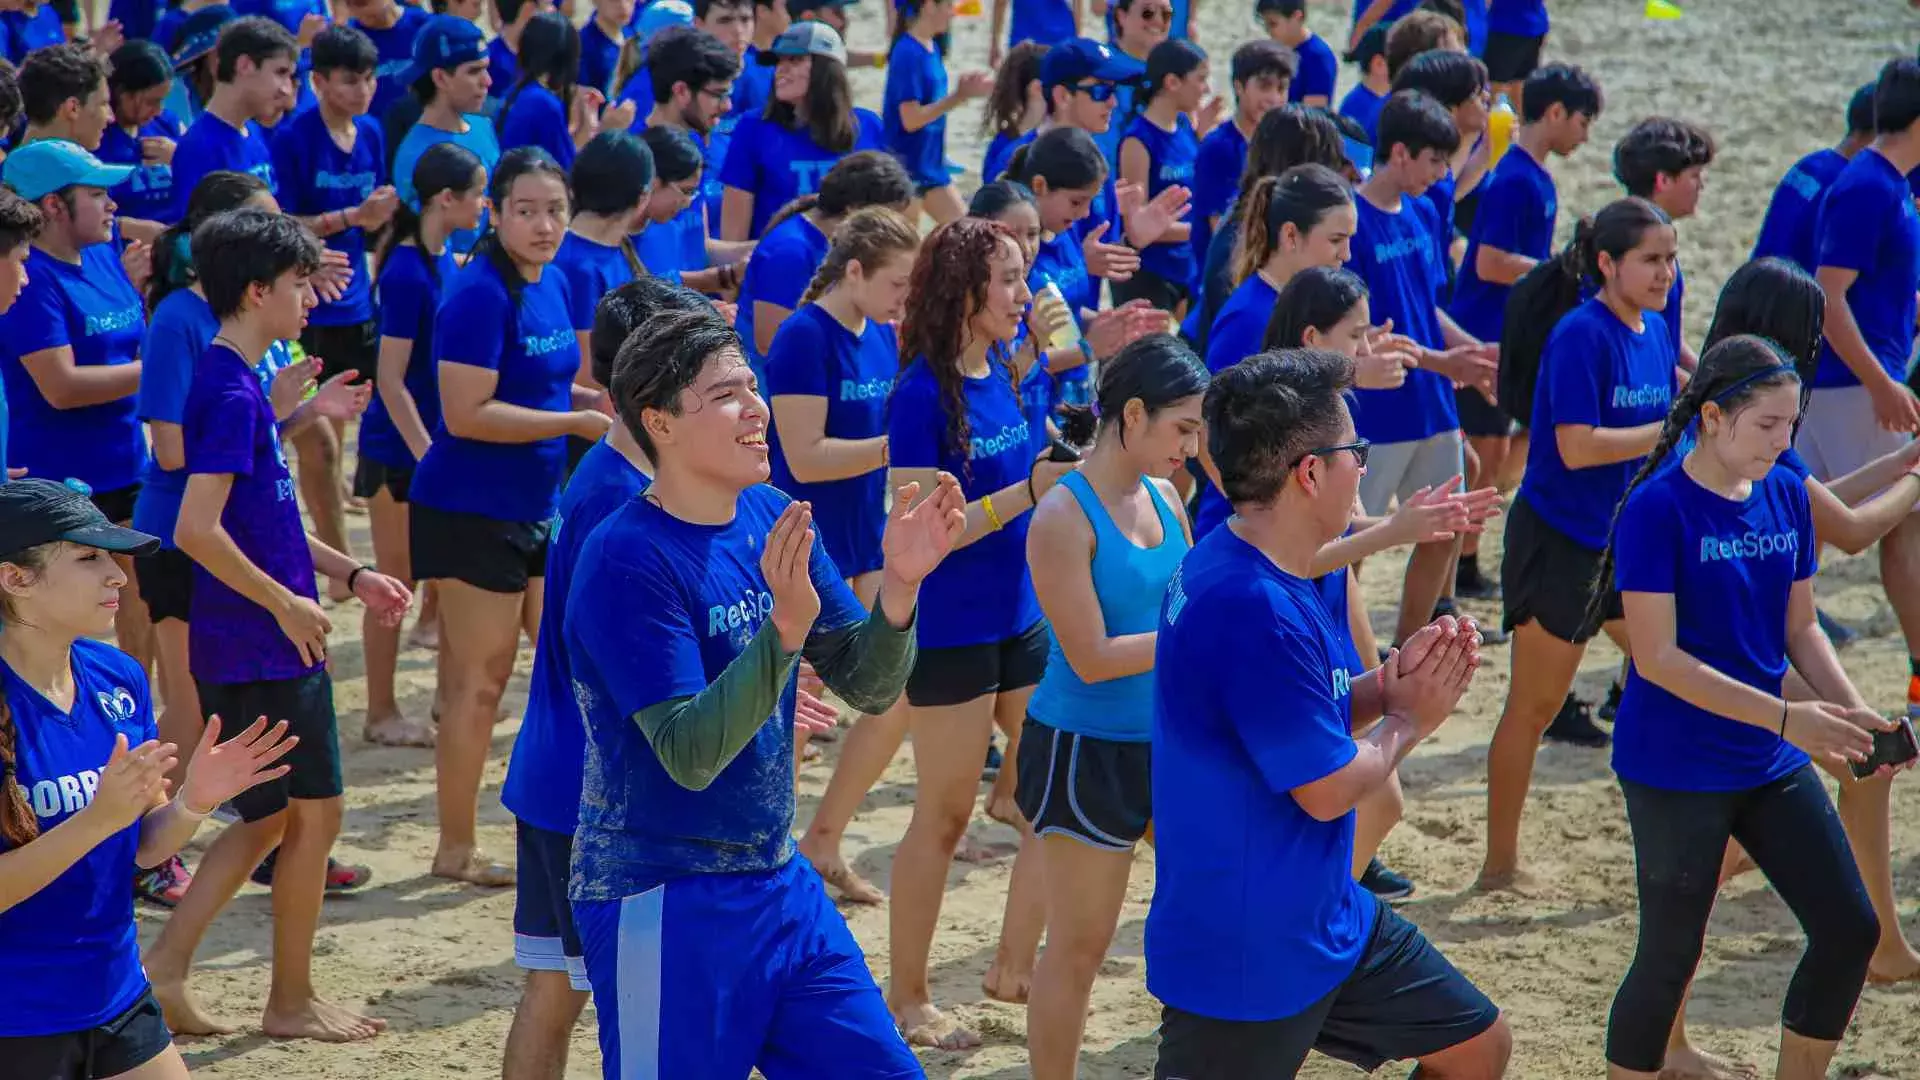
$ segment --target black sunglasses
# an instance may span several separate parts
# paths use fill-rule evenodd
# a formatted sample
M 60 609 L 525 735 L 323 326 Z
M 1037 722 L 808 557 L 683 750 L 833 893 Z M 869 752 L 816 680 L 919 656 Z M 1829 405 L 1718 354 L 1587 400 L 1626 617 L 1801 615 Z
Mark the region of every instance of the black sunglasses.
M 1171 23 L 1173 12 L 1172 8 L 1143 7 L 1139 13 L 1142 20 L 1149 23 L 1162 22 Z
M 1352 453 L 1357 466 L 1362 469 L 1366 467 L 1370 453 L 1371 441 L 1360 437 L 1352 442 L 1309 450 L 1294 459 L 1289 465 L 1289 471 L 1295 468 L 1303 461 L 1310 457 L 1326 458 L 1333 454 L 1344 451 Z
M 1095 82 L 1084 84 L 1076 84 L 1071 87 L 1072 92 L 1085 94 L 1092 101 L 1098 103 L 1107 101 L 1113 98 L 1117 92 L 1117 85 L 1110 82 Z

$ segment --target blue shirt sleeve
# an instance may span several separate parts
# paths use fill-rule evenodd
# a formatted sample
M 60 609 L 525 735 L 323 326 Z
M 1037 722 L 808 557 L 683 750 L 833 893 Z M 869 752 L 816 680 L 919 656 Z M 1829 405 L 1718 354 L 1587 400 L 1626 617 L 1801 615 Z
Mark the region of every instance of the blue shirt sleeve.
M 13 306 L 0 320 L 0 334 L 4 337 L 9 352 L 19 357 L 72 344 L 66 314 L 66 299 L 56 280 L 51 275 L 36 273 L 32 275 Z
M 1347 765 L 1356 755 L 1345 704 L 1333 697 L 1329 671 L 1316 669 L 1309 660 L 1324 651 L 1295 629 L 1282 624 L 1267 607 L 1265 616 L 1219 634 L 1215 644 L 1220 662 L 1213 670 L 1223 705 L 1235 731 L 1271 789 L 1288 792 L 1328 776 Z
M 769 251 L 753 292 L 754 299 L 777 305 L 792 310 L 797 308 L 816 269 L 797 246 L 783 243 Z
M 902 383 L 889 401 L 888 448 L 891 466 L 906 468 L 937 468 L 940 464 L 942 443 L 948 422 L 924 383 Z
M 183 423 L 187 395 L 190 390 L 195 361 L 207 343 L 191 341 L 176 319 L 159 317 L 165 312 L 156 312 L 156 317 L 147 331 L 142 348 L 143 363 L 137 399 L 137 412 L 142 419 L 178 424 Z
M 757 194 L 759 187 L 759 152 L 761 143 L 767 136 L 762 121 L 755 117 L 743 117 L 737 126 L 721 168 L 721 182 L 725 186 Z
M 293 116 L 274 128 L 269 144 L 277 191 L 277 200 L 288 214 L 302 215 L 318 212 L 311 181 L 318 170 L 307 166 L 306 140 L 311 129 Z
M 431 284 L 415 272 L 390 272 L 381 279 L 379 314 L 381 336 L 410 341 L 418 337 L 423 326 L 431 326 L 427 321 L 433 317 Z
M 1615 587 L 1621 591 L 1672 594 L 1676 591 L 1682 546 L 1681 522 L 1665 490 L 1660 487 L 1644 487 L 1630 496 L 1620 511 L 1613 540 L 1615 556 Z
M 1824 265 L 1863 273 L 1876 266 L 1887 230 L 1880 226 L 1890 218 L 1883 205 L 1861 205 L 1869 201 L 1878 203 L 1884 192 L 1872 191 L 1871 201 L 1860 198 L 1870 193 L 1859 186 L 1831 190 L 1818 216 L 1818 237 L 1814 270 Z M 1840 201 L 1851 201 L 1854 205 L 1843 207 L 1835 204 Z M 1863 222 L 1873 224 L 1863 228 Z
M 1537 188 L 1532 184 L 1505 180 L 1490 187 L 1482 199 L 1474 221 L 1474 228 L 1479 245 L 1511 254 L 1526 254 L 1526 223 L 1538 220 L 1544 213 Z
M 1548 415 L 1555 426 L 1566 424 L 1600 426 L 1602 395 L 1597 359 L 1604 354 L 1601 343 L 1593 340 L 1582 325 L 1567 325 L 1566 331 L 1553 336 L 1543 358 Z M 1538 432 L 1537 437 L 1552 438 L 1552 432 Z
M 830 397 L 828 368 L 831 355 L 818 323 L 812 318 L 791 317 L 780 324 L 766 358 L 765 371 L 767 397 L 801 396 Z
M 1819 547 L 1815 533 L 1809 495 L 1804 478 L 1788 469 L 1785 473 L 1792 478 L 1792 497 L 1795 508 L 1795 524 L 1799 542 L 1795 560 L 1794 581 L 1808 580 L 1818 571 Z
M 698 638 L 685 595 L 663 570 L 659 556 L 642 551 L 629 559 L 609 553 L 611 545 L 593 547 L 602 557 L 575 567 L 575 583 L 593 581 L 594 588 L 571 590 L 565 617 L 580 627 L 577 638 L 621 715 L 629 717 L 660 702 L 694 695 L 707 686 Z M 621 520 L 616 516 L 602 528 L 602 534 Z M 647 663 L 636 663 L 634 657 L 647 657 Z
M 485 285 L 473 284 L 458 290 L 446 298 L 436 318 L 434 332 L 436 361 L 459 363 L 498 371 L 503 353 L 506 349 L 507 319 L 511 306 L 507 293 L 488 278 Z
M 1290 86 L 1289 99 L 1297 103 L 1310 96 L 1325 96 L 1331 105 L 1337 78 L 1337 61 L 1330 47 L 1316 35 L 1298 53 L 1298 69 Z

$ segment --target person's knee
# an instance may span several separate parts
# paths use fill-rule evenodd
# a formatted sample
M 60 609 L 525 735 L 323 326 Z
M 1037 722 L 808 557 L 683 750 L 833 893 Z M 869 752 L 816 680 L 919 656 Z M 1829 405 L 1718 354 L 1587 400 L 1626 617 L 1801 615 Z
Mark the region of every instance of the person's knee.
M 1421 1061 L 1409 1080 L 1497 1080 L 1504 1076 L 1512 1052 L 1513 1040 L 1510 1026 L 1502 1013 L 1489 1028 L 1467 1041 Z
M 322 799 L 292 799 L 283 817 L 287 822 L 287 833 L 297 833 L 301 838 L 323 842 L 330 846 L 339 833 L 343 819 L 343 800 L 338 797 Z
M 1878 947 L 1881 931 L 1878 918 L 1863 888 L 1837 893 L 1831 897 L 1832 907 L 1824 916 L 1808 921 L 1806 929 L 1810 949 L 1829 950 L 1838 958 L 1844 958 L 1851 967 L 1855 963 L 1864 968 Z
M 947 799 L 928 799 L 916 804 L 911 824 L 939 849 L 951 853 L 957 849 L 970 821 L 972 808 L 971 791 L 964 802 Z
M 517 1014 L 544 1030 L 557 1033 L 564 1037 L 581 1014 L 589 997 L 588 992 L 575 990 L 567 973 L 552 971 L 528 971 L 521 1000 L 516 1010 Z

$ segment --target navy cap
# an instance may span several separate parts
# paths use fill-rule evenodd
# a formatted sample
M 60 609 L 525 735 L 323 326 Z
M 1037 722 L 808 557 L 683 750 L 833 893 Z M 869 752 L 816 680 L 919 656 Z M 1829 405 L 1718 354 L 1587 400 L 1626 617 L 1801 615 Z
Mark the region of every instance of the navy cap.
M 1048 88 L 1077 83 L 1088 79 L 1116 83 L 1134 82 L 1143 79 L 1147 70 L 1143 63 L 1110 46 L 1088 38 L 1073 38 L 1049 49 L 1041 61 L 1040 76 L 1043 87 Z
M 440 14 L 431 17 L 414 40 L 410 63 L 403 81 L 410 86 L 435 70 L 455 68 L 474 61 L 486 59 L 486 43 L 480 28 L 469 20 L 456 15 Z
M 61 483 L 42 478 L 24 478 L 0 484 L 0 559 L 44 544 L 65 541 L 123 554 L 144 555 L 159 549 L 160 541 L 156 537 L 112 524 L 75 482 Z
M 221 31 L 226 24 L 239 17 L 227 4 L 216 4 L 194 11 L 185 18 L 175 35 L 170 56 L 176 70 L 190 64 L 214 49 Z

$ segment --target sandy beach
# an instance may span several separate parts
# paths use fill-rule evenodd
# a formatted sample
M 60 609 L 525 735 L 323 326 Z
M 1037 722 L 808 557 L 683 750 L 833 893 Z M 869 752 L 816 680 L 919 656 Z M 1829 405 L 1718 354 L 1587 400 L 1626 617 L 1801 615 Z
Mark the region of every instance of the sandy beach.
M 269 968 L 269 909 L 267 891 L 249 885 L 210 936 L 197 979 L 203 1001 L 246 1029 L 234 1038 L 183 1040 L 188 1063 L 202 1077 L 297 1080 L 495 1075 L 520 980 L 511 955 L 512 892 L 457 886 L 425 875 L 434 840 L 432 752 L 371 747 L 361 737 L 365 697 L 357 604 L 333 608 L 332 651 L 346 764 L 348 813 L 337 854 L 374 867 L 376 882 L 358 895 L 328 901 L 314 963 L 321 994 L 390 1020 L 391 1031 L 374 1041 L 350 1046 L 271 1042 L 256 1031 Z M 1524 828 L 1525 860 L 1545 885 L 1535 897 L 1469 893 L 1484 843 L 1485 748 L 1506 691 L 1509 656 L 1495 648 L 1459 713 L 1406 763 L 1407 815 L 1383 854 L 1420 885 L 1405 912 L 1509 1013 L 1517 1040 L 1510 1076 L 1532 1080 L 1599 1077 L 1607 1009 L 1636 939 L 1632 855 L 1620 796 L 1602 751 L 1544 747 Z M 1840 137 L 1845 99 L 1888 58 L 1920 42 L 1920 17 L 1899 0 L 1694 0 L 1680 21 L 1646 22 L 1637 0 L 1555 0 L 1548 57 L 1580 63 L 1600 77 L 1608 100 L 1588 146 L 1556 165 L 1562 229 L 1616 195 L 1610 146 L 1632 122 L 1658 111 L 1706 123 L 1720 142 L 1698 217 L 1680 224 L 1681 259 L 1689 279 L 1685 332 L 1697 345 L 1721 282 L 1746 256 L 1775 181 L 1797 156 Z M 1778 1007 L 1801 943 L 1786 907 L 1752 874 L 1728 890 L 1716 911 L 1695 989 L 1692 1029 L 1701 1048 L 1768 1066 L 1777 1048 Z M 995 949 L 1011 856 L 981 865 L 956 865 L 934 948 L 936 999 L 986 1038 L 977 1052 L 924 1055 L 930 1076 L 952 1080 L 1015 1080 L 1026 1075 L 1023 1009 L 984 1001 L 979 982 Z M 1155 880 L 1152 854 L 1139 857 L 1117 938 L 1094 995 L 1082 1075 L 1102 1080 L 1151 1076 L 1158 1006 L 1145 992 L 1141 929 Z M 1816 587 L 1824 606 L 1865 634 L 1842 661 L 1878 708 L 1898 708 L 1907 664 L 1872 556 L 1828 559 Z M 1919 988 L 1867 989 L 1832 1075 L 1920 1078 Z M 902 751 L 846 838 L 858 870 L 881 885 L 909 817 L 915 782 L 910 751 Z M 1920 777 L 1905 776 L 1895 786 L 1894 870 L 1910 935 L 1920 935 Z M 512 856 L 513 826 L 497 801 L 532 656 L 524 647 L 482 793 L 482 840 L 496 856 Z M 1199 29 L 1221 91 L 1232 48 L 1258 32 L 1248 0 L 1202 0 Z M 1376 627 L 1390 627 L 1402 559 L 1387 555 L 1364 569 L 1365 592 Z M 432 697 L 434 655 L 409 649 L 399 663 L 403 706 L 424 716 Z M 885 908 L 845 909 L 881 980 L 888 967 Z M 949 123 L 949 156 L 973 170 L 983 147 L 975 105 Z M 986 18 L 957 27 L 952 71 L 985 64 Z M 1577 690 L 1597 702 L 1619 655 L 1602 640 L 1591 650 Z M 599 1075 L 591 1009 L 575 1040 L 568 1076 Z M 880 0 L 855 7 L 854 48 L 884 45 Z M 802 823 L 828 780 L 835 746 L 802 772 Z M 1314 12 L 1313 25 L 1343 48 L 1346 3 L 1328 0 Z M 973 838 L 1011 850 L 1015 834 L 980 817 Z M 878 108 L 883 74 L 856 73 L 859 102 Z M 1303 1077 L 1353 1076 L 1350 1067 L 1315 1058 Z M 356 551 L 370 558 L 365 518 L 352 518 Z M 161 916 L 142 910 L 143 939 L 150 940 Z M 1497 527 L 1483 547 L 1486 566 L 1499 546 Z M 1497 620 L 1496 605 L 1468 605 L 1476 615 Z

